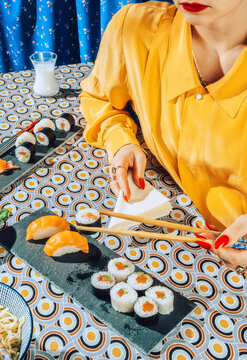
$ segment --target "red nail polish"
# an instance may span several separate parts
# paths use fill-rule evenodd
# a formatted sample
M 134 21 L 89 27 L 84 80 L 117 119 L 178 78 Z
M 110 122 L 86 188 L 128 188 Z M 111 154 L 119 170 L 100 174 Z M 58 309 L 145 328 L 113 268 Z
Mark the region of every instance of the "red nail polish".
M 201 247 L 207 250 L 210 250 L 211 249 L 211 245 L 210 244 L 203 241 L 198 240 L 198 241 L 195 242 Z
M 217 249 L 222 245 L 223 248 L 229 241 L 230 240 L 228 236 L 226 235 L 222 235 L 220 236 L 219 236 L 215 243 L 215 249 Z
M 197 238 L 206 239 L 207 239 L 207 238 L 201 235 L 195 233 L 195 235 Z
M 145 188 L 145 182 L 144 178 L 139 178 L 139 182 L 142 189 L 144 190 Z
M 128 203 L 128 199 L 126 195 L 123 193 L 123 197 L 126 202 Z

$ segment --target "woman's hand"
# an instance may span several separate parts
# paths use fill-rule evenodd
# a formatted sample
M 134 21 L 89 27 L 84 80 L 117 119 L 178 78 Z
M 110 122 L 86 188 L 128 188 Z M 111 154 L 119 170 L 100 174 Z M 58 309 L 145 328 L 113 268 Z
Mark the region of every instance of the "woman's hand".
M 134 183 L 140 188 L 144 189 L 145 185 L 144 177 L 144 173 L 146 165 L 146 157 L 140 146 L 133 144 L 129 144 L 120 148 L 114 156 L 112 162 L 110 166 L 110 174 L 112 174 L 113 180 L 116 176 L 116 179 L 111 181 L 110 184 L 111 188 L 115 195 L 119 194 L 120 189 L 122 190 L 124 198 L 127 202 L 131 194 L 127 178 L 127 173 L 129 168 L 132 168 L 132 174 Z
M 247 250 L 239 250 L 230 247 L 237 242 L 239 238 L 247 236 L 247 214 L 238 217 L 229 227 L 224 230 L 218 238 L 215 236 L 210 234 L 210 240 L 208 233 L 203 233 L 203 230 L 201 235 L 207 237 L 207 240 L 203 241 L 199 241 L 199 243 L 202 247 L 206 248 L 216 254 L 223 262 L 226 266 L 235 270 L 238 265 L 243 265 L 247 266 Z

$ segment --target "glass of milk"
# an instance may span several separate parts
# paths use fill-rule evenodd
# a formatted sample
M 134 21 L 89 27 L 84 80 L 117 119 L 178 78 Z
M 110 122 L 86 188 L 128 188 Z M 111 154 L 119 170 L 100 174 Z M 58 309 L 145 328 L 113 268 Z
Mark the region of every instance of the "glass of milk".
M 56 53 L 50 52 L 36 52 L 30 56 L 30 60 L 31 60 L 35 70 L 35 82 L 33 88 L 34 92 L 39 95 L 46 97 L 47 96 L 52 96 L 57 94 L 59 90 L 59 86 L 54 73 L 55 64 L 57 57 Z

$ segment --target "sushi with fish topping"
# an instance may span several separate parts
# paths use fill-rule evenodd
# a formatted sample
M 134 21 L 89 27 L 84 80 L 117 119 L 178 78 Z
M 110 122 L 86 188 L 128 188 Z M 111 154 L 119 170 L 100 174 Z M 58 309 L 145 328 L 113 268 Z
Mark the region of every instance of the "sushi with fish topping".
M 153 281 L 152 277 L 149 275 L 143 272 L 135 272 L 128 277 L 127 283 L 131 286 L 137 291 L 143 291 L 147 289 L 152 285 Z
M 30 158 L 35 155 L 36 149 L 35 145 L 33 143 L 27 142 L 23 142 L 20 146 L 16 147 L 15 151 L 15 155 L 18 160 L 19 161 L 25 163 L 29 162 Z
M 100 213 L 95 209 L 90 208 L 86 209 L 83 209 L 78 212 L 75 216 L 77 226 L 99 227 L 101 226 L 101 220 Z M 93 234 L 93 232 L 84 230 L 80 230 L 80 232 L 86 235 L 89 234 Z
M 117 283 L 119 284 L 114 285 L 110 292 L 111 303 L 115 311 L 121 312 L 124 313 L 128 313 L 133 312 L 134 306 L 135 303 L 138 297 L 137 293 L 132 287 L 127 284 L 123 282 Z
M 52 236 L 62 231 L 69 230 L 70 230 L 70 226 L 68 221 L 65 219 L 55 215 L 47 215 L 39 218 L 30 223 L 27 229 L 26 236 L 26 240 L 40 240 L 51 237 Z
M 168 314 L 173 311 L 174 307 L 173 305 L 174 301 L 174 295 L 172 291 L 166 287 L 160 286 L 154 286 L 146 290 L 145 295 L 151 298 L 157 302 L 159 310 L 159 313 L 164 314 Z
M 23 133 L 17 137 L 16 141 L 15 142 L 15 147 L 17 147 L 21 145 L 25 142 L 28 142 L 34 145 L 35 145 L 36 141 L 36 139 L 34 135 L 32 133 L 28 132 L 25 132 Z
M 46 127 L 36 133 L 36 138 L 37 140 L 41 145 L 48 146 L 54 141 L 55 141 L 56 137 L 56 133 L 50 128 Z
M 55 120 L 56 124 L 56 127 L 60 130 L 68 132 L 75 123 L 74 117 L 71 114 L 67 113 L 63 113 L 59 118 Z
M 55 125 L 53 121 L 51 119 L 47 118 L 44 118 L 42 119 L 35 125 L 33 130 L 34 134 L 36 134 L 40 131 L 45 128 L 49 128 L 53 130 L 54 132 L 55 130 Z
M 108 264 L 108 271 L 115 277 L 117 282 L 119 282 L 126 281 L 129 275 L 130 275 L 134 272 L 135 268 L 135 267 L 131 262 L 124 258 L 120 257 L 112 259 L 111 259 Z
M 137 322 L 141 325 L 152 325 L 157 322 L 158 318 L 158 306 L 156 302 L 152 299 L 146 296 L 142 296 L 144 297 L 139 297 L 134 306 L 134 310 L 136 317 Z
M 110 293 L 110 289 L 115 285 L 116 281 L 113 275 L 112 275 L 108 272 L 102 272 L 104 271 L 93 274 L 91 278 L 91 284 L 93 288 L 94 292 L 94 293 L 98 298 L 103 299 L 109 299 Z
M 81 251 L 85 253 L 89 252 L 88 240 L 77 232 L 73 231 L 62 231 L 53 236 L 49 238 L 44 247 L 44 252 L 49 256 L 58 257 L 62 256 L 66 254 L 69 254 Z

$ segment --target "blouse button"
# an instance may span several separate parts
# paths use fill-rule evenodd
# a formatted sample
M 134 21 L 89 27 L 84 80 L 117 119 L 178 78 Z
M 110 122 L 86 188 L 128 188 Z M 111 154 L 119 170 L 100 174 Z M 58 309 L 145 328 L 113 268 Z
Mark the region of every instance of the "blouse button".
M 202 95 L 199 93 L 195 95 L 195 98 L 198 100 L 202 99 Z

